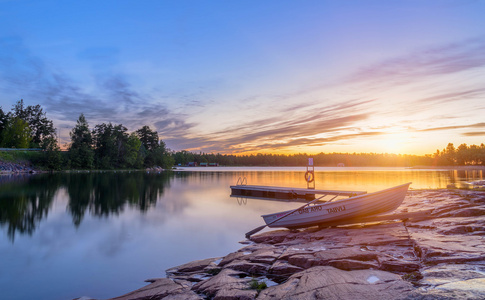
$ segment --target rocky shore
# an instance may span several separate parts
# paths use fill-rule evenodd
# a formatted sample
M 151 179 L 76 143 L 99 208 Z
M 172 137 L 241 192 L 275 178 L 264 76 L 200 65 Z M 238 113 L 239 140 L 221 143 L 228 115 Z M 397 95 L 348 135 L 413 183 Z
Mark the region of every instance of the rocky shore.
M 114 299 L 118 300 L 141 299 L 348 299 L 485 299 L 485 193 L 477 191 L 453 190 L 420 190 L 409 192 L 403 204 L 395 213 L 426 211 L 430 213 L 407 219 L 325 228 L 310 228 L 302 230 L 274 230 L 254 236 L 238 251 L 219 258 L 211 258 L 192 262 L 166 270 L 166 278 L 150 279 L 145 287 Z
M 15 163 L 3 161 L 0 160 L 0 175 L 5 174 L 27 173 L 34 173 L 37 171 L 28 163 L 18 163 L 20 162 Z

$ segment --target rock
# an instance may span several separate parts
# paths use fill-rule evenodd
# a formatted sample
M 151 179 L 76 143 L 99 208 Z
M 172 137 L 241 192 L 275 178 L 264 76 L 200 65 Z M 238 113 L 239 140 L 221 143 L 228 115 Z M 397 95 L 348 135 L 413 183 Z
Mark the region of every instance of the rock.
M 256 290 L 250 290 L 246 289 L 240 290 L 242 289 L 223 289 L 219 291 L 218 291 L 216 295 L 214 296 L 213 300 L 251 300 L 255 299 L 258 293 Z
M 194 272 L 198 272 L 202 271 L 208 267 L 211 266 L 216 266 L 215 261 L 222 259 L 220 258 L 210 258 L 208 259 L 198 260 L 169 269 L 165 272 L 170 273 L 175 273 L 173 274 L 181 273 Z
M 225 266 L 225 268 L 226 268 L 234 270 L 244 272 L 251 275 L 262 275 L 267 274 L 270 266 L 265 264 L 248 262 L 249 261 L 240 261 L 236 260 Z
M 387 260 L 382 262 L 381 261 L 380 269 L 382 270 L 394 272 L 403 272 L 401 273 L 409 272 L 413 272 L 419 270 L 421 266 L 419 263 L 414 262 L 410 261 L 396 260 Z
M 348 248 L 339 249 L 331 250 L 327 250 L 316 252 L 315 257 L 323 264 L 327 264 L 330 260 L 350 259 L 354 260 L 367 261 L 376 260 L 378 255 L 372 251 L 364 251 L 359 247 L 350 247 Z
M 304 270 L 303 268 L 293 265 L 285 261 L 276 261 L 271 267 L 269 271 L 270 276 L 269 274 L 268 276 L 276 282 L 280 283 L 285 281 L 289 277 L 294 274 Z
M 339 260 L 333 260 L 328 262 L 328 265 L 332 266 L 339 269 L 344 270 L 350 271 L 351 270 L 372 269 L 379 269 L 379 265 L 377 263 L 369 262 L 365 262 L 356 260 L 348 259 L 341 259 Z
M 452 264 L 450 265 L 443 265 L 433 266 L 422 270 L 423 279 L 420 282 L 421 286 L 434 287 L 455 282 L 459 282 L 463 280 L 475 279 L 480 278 L 485 278 L 485 264 Z
M 237 251 L 239 252 L 235 252 L 231 253 L 224 257 L 218 265 L 219 267 L 223 267 L 228 264 L 234 261 L 235 260 L 243 259 L 244 257 L 248 255 L 249 254 L 246 254 L 242 251 Z
M 202 299 L 195 294 L 181 285 L 176 283 L 172 280 L 167 278 L 159 278 L 161 279 L 156 279 L 150 284 L 144 287 L 119 297 L 113 298 L 110 300 L 120 300 L 143 299 L 166 299 L 165 297 L 172 295 L 173 296 L 178 296 L 184 294 L 185 299 Z
M 207 295 L 209 297 L 215 297 L 220 291 L 221 295 L 227 295 L 229 291 L 240 290 L 244 290 L 248 289 L 250 279 L 246 277 L 240 278 L 241 272 L 236 271 L 231 269 L 223 269 L 220 273 L 209 279 L 205 281 L 195 284 L 192 288 L 193 292 L 200 293 Z
M 264 290 L 260 293 L 257 299 L 365 299 L 402 299 L 413 290 L 412 284 L 404 281 L 397 275 L 383 271 L 373 270 L 366 270 L 344 271 L 328 266 L 318 266 L 298 273 L 290 277 L 287 282 Z

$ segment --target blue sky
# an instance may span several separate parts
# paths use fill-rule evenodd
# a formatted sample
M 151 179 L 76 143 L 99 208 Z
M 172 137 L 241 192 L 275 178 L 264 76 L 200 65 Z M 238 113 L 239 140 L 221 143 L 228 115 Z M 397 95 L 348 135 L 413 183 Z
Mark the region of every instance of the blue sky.
M 133 131 L 145 125 L 151 126 L 171 149 L 226 153 L 267 152 L 287 153 L 360 152 L 427 154 L 446 147 L 448 142 L 474 144 L 485 143 L 485 1 L 447 0 L 412 1 L 106 1 L 30 1 L 0 0 L 0 106 L 7 111 L 21 98 L 28 105 L 40 104 L 55 123 L 63 143 L 69 142 L 69 133 L 80 114 L 84 113 L 91 127 L 104 122 L 120 123 Z

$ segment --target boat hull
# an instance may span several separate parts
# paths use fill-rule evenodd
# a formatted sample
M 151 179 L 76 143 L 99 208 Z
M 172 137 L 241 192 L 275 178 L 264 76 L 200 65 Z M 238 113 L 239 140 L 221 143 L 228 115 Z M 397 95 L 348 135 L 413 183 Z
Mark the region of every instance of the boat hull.
M 332 202 L 305 207 L 298 210 L 283 218 L 284 215 L 290 213 L 292 210 L 270 214 L 262 216 L 268 227 L 277 227 L 296 228 L 320 225 L 321 226 L 337 224 L 349 224 L 354 223 L 361 219 L 374 215 L 378 215 L 390 212 L 400 206 L 404 199 L 411 182 L 399 186 L 376 192 L 357 196 Z M 274 221 L 280 218 L 280 220 Z

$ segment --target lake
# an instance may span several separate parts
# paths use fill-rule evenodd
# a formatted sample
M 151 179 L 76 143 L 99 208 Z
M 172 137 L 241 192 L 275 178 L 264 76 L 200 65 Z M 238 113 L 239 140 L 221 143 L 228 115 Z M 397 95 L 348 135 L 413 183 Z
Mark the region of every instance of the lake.
M 242 247 L 238 242 L 244 240 L 244 233 L 264 223 L 259 215 L 299 207 L 301 203 L 238 198 L 230 197 L 230 185 L 236 184 L 238 178 L 246 177 L 248 184 L 296 187 L 306 188 L 304 178 L 305 168 L 218 167 L 208 168 L 199 167 L 159 173 L 137 172 L 91 172 L 0 176 L 0 287 L 2 299 L 70 299 L 85 296 L 101 299 L 118 296 L 144 286 L 147 278 L 165 277 L 165 269 L 195 260 L 226 255 Z M 485 179 L 483 170 L 417 170 L 401 168 L 320 168 L 316 167 L 316 189 L 364 190 L 370 192 L 413 181 L 411 189 L 446 188 L 451 182 L 461 186 L 466 181 Z

